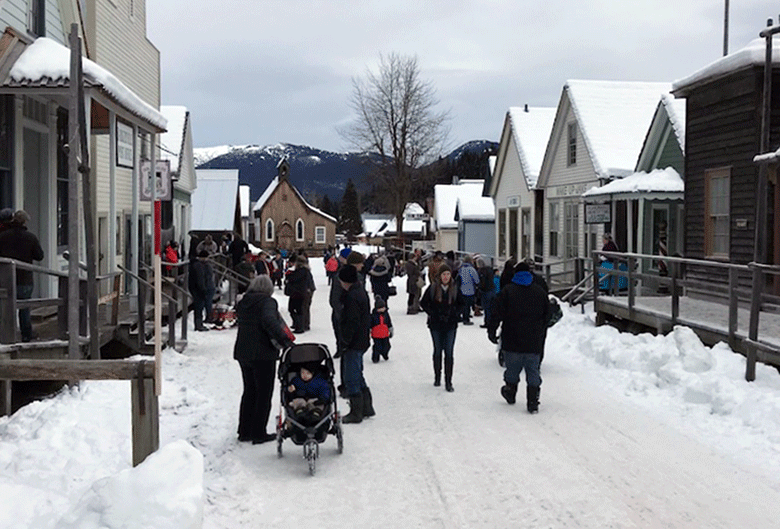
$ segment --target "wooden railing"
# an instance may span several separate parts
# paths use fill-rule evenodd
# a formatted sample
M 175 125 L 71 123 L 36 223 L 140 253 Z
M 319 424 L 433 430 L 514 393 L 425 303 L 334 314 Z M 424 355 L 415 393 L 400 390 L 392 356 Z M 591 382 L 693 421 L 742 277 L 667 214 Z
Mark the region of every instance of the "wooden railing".
M 63 380 L 131 380 L 132 432 L 132 456 L 133 466 L 137 466 L 150 454 L 159 449 L 159 406 L 153 383 L 155 371 L 154 361 L 110 360 L 13 360 L 0 358 L 0 380 L 5 379 L 18 381 Z M 3 404 L 7 406 L 10 400 L 10 388 L 7 394 L 0 395 L 0 400 L 5 400 Z
M 765 291 L 765 274 L 780 276 L 780 266 L 751 263 L 746 265 L 669 256 L 662 257 L 669 271 L 668 275 L 651 274 L 639 272 L 639 262 L 643 260 L 659 260 L 660 256 L 643 254 L 593 251 L 593 266 L 596 273 L 594 277 L 594 306 L 601 290 L 595 286 L 605 278 L 610 278 L 611 294 L 627 296 L 629 319 L 633 319 L 636 306 L 637 289 L 641 281 L 649 281 L 667 287 L 670 304 L 669 312 L 672 324 L 676 324 L 680 316 L 680 298 L 685 295 L 686 289 L 695 289 L 701 292 L 708 292 L 711 297 L 722 300 L 728 307 L 728 341 L 732 349 L 737 341 L 739 304 L 749 302 L 751 307 L 748 337 L 742 341 L 748 345 L 747 352 L 746 378 L 749 382 L 755 379 L 755 366 L 760 352 L 776 355 L 776 347 L 759 339 L 758 330 L 761 313 L 776 313 L 780 308 L 780 298 Z M 718 275 L 728 279 L 723 283 L 686 278 L 685 270 L 689 265 L 702 270 L 717 271 Z M 616 264 L 612 270 L 602 267 L 602 256 Z M 626 289 L 622 292 L 618 287 L 619 277 L 626 277 Z M 741 286 L 740 278 L 744 280 L 750 275 L 750 289 Z M 626 263 L 626 270 L 618 270 L 618 263 Z M 778 360 L 770 362 L 778 365 Z

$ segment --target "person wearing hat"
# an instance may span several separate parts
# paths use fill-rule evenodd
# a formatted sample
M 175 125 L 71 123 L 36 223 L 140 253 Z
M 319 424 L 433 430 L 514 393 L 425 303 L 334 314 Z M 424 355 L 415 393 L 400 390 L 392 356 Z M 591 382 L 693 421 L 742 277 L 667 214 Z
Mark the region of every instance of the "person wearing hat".
M 388 361 L 389 351 L 391 347 L 390 342 L 393 332 L 392 321 L 388 312 L 385 300 L 376 295 L 374 308 L 371 315 L 371 336 L 373 340 L 372 359 L 373 363 L 378 363 L 381 357 Z
M 209 331 L 204 325 L 203 313 L 205 308 L 206 314 L 206 321 L 210 320 L 212 308 L 212 303 L 215 290 L 213 269 L 208 261 L 209 255 L 208 250 L 202 249 L 197 253 L 197 258 L 190 263 L 189 280 L 189 290 L 193 297 L 194 324 L 196 331 Z
M 315 422 L 321 419 L 327 405 L 331 398 L 331 392 L 329 382 L 322 376 L 320 365 L 316 362 L 310 362 L 300 366 L 298 373 L 286 388 L 288 405 L 296 417 L 308 421 Z
M 363 374 L 363 356 L 370 344 L 370 311 L 367 293 L 359 282 L 357 268 L 352 265 L 346 265 L 340 270 L 338 278 L 344 292 L 342 297 L 343 305 L 339 321 L 339 350 L 342 356 L 341 362 L 343 367 L 342 380 L 344 388 L 350 403 L 350 412 L 343 419 L 343 423 L 361 423 L 364 417 L 370 417 L 375 414 L 372 401 L 372 396 Z
M 361 252 L 355 251 L 351 251 L 349 255 L 346 259 L 346 264 L 353 265 L 357 269 L 358 273 L 358 278 L 362 285 L 365 290 L 365 280 L 367 271 L 365 266 L 366 264 L 366 258 Z
M 1 233 L 10 227 L 13 218 L 14 210 L 11 208 L 3 208 L 0 212 L 0 233 Z
M 540 365 L 540 356 L 543 351 L 549 312 L 548 294 L 535 282 L 528 263 L 522 261 L 515 266 L 515 273 L 511 281 L 498 294 L 493 305 L 487 328 L 489 341 L 498 344 L 497 329 L 501 325 L 501 345 L 506 367 L 504 374 L 505 385 L 501 388 L 501 394 L 509 404 L 514 404 L 521 372 L 525 369 L 527 409 L 530 413 L 538 413 L 540 388 L 542 382 L 539 371 Z
M 41 261 L 44 257 L 44 252 L 37 237 L 27 229 L 26 224 L 31 217 L 23 210 L 17 210 L 13 215 L 5 230 L 0 233 L 0 256 L 31 264 L 34 261 Z M 31 298 L 34 290 L 33 271 L 16 267 L 16 300 L 26 300 Z M 27 343 L 33 339 L 33 334 L 29 308 L 19 309 L 18 318 L 22 341 Z M 8 215 L 4 209 L 4 216 Z
M 441 380 L 442 360 L 444 360 L 445 382 L 445 389 L 449 392 L 454 391 L 452 380 L 454 365 L 454 345 L 458 323 L 461 319 L 465 303 L 462 295 L 452 276 L 452 271 L 445 262 L 438 266 L 438 271 L 432 283 L 425 292 L 420 303 L 421 307 L 428 315 L 428 326 L 432 337 L 433 349 L 434 386 L 441 386 Z
M 349 248 L 343 248 L 339 255 L 339 268 L 335 279 L 332 283 L 329 295 L 329 303 L 332 309 L 331 318 L 332 326 L 336 342 L 336 352 L 333 358 L 341 359 L 341 353 L 339 339 L 340 318 L 343 307 L 342 301 L 344 290 L 341 283 L 338 279 L 338 272 L 348 264 L 350 264 L 358 270 L 362 269 L 364 258 L 360 252 L 354 252 Z M 347 398 L 344 385 L 344 364 L 342 360 L 339 367 L 341 384 L 337 387 L 342 397 Z M 351 255 L 352 264 L 347 262 Z

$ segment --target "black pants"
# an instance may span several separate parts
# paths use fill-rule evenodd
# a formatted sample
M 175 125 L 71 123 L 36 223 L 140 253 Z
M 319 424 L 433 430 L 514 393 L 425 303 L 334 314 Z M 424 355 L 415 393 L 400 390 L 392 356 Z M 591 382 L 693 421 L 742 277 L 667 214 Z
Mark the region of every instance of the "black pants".
M 244 390 L 241 400 L 238 429 L 239 438 L 252 439 L 260 439 L 266 432 L 266 427 L 269 419 L 274 388 L 274 381 L 276 361 L 260 361 L 239 362 L 242 374 Z

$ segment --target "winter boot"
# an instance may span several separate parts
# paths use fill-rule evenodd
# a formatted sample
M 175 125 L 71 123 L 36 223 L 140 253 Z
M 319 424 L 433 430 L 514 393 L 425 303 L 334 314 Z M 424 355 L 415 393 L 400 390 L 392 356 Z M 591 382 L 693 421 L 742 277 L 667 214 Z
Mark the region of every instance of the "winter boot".
M 505 384 L 501 389 L 501 394 L 508 404 L 515 404 L 516 400 L 516 395 L 518 387 L 517 384 Z
M 350 407 L 350 412 L 342 418 L 342 423 L 346 424 L 362 422 L 364 409 L 364 398 L 362 393 L 357 395 L 349 397 Z
M 540 387 L 538 386 L 527 386 L 527 406 L 528 412 L 533 414 L 538 412 L 539 403 Z
M 441 356 L 434 355 L 433 359 L 434 373 L 435 376 L 434 381 L 434 386 L 439 387 L 441 384 L 441 378 L 442 360 Z
M 362 389 L 363 403 L 363 418 L 373 417 L 375 415 L 375 411 L 373 407 L 372 395 L 370 389 L 366 387 Z
M 445 358 L 444 362 L 445 374 L 445 387 L 447 392 L 453 392 L 454 390 L 452 383 L 453 367 L 454 363 L 454 359 L 450 357 L 451 358 Z

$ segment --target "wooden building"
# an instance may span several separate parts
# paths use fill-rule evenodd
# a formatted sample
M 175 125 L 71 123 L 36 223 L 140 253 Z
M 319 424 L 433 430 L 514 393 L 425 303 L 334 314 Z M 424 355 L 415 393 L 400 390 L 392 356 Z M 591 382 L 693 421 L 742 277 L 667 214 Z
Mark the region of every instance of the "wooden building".
M 744 264 L 754 261 L 756 221 L 766 222 L 770 246 L 769 257 L 773 264 L 780 264 L 780 257 L 771 244 L 780 229 L 776 176 L 768 187 L 768 216 L 763 219 L 756 219 L 757 187 L 759 167 L 753 160 L 760 153 L 761 117 L 765 48 L 765 40 L 760 37 L 741 50 L 716 61 L 674 84 L 672 94 L 686 100 L 685 211 L 685 257 Z M 775 39 L 773 51 L 772 90 L 772 105 L 769 145 L 774 149 L 780 142 L 780 60 L 780 43 Z M 688 276 L 710 282 L 714 279 L 711 273 L 689 266 Z
M 253 208 L 253 217 L 255 225 L 256 241 L 251 241 L 257 246 L 267 250 L 282 249 L 287 250 L 304 249 L 312 253 L 322 253 L 329 246 L 334 246 L 336 242 L 336 219 L 309 204 L 289 180 L 289 163 L 285 156 L 277 166 L 278 173 L 265 190 Z

